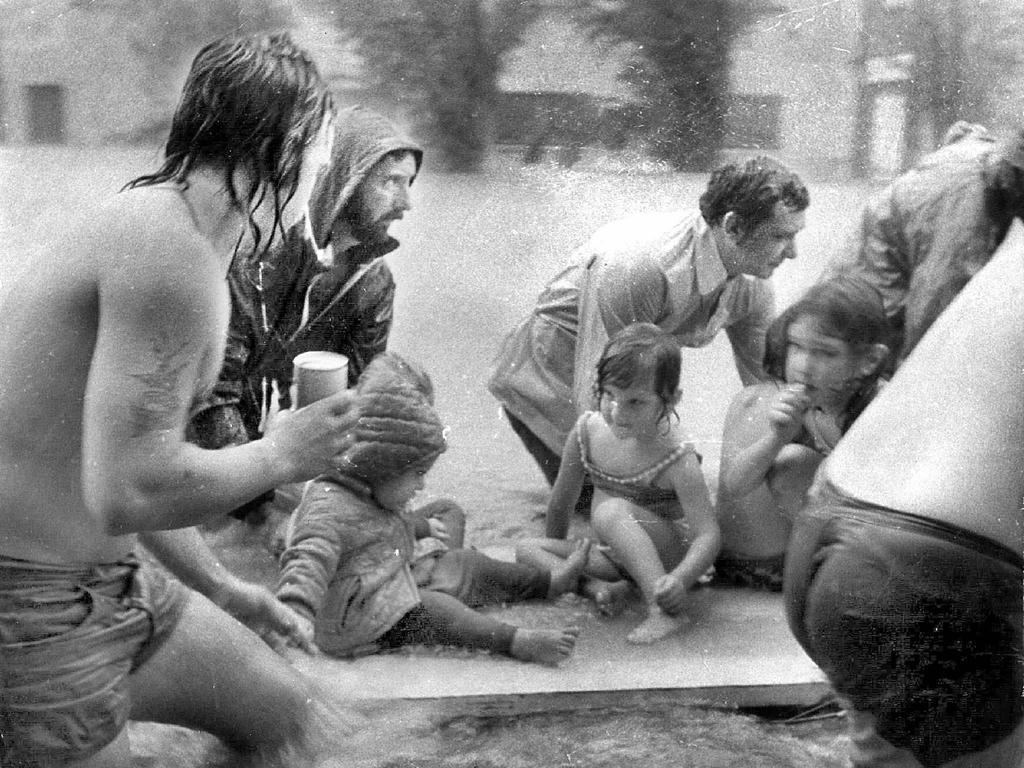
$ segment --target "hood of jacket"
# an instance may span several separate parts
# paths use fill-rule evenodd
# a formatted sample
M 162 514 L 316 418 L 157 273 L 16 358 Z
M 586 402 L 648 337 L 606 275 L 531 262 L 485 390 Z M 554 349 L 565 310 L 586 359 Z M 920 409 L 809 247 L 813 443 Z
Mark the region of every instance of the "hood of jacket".
M 330 164 L 317 179 L 309 205 L 309 218 L 313 236 L 319 248 L 326 247 L 339 217 L 360 184 L 379 160 L 389 153 L 397 151 L 409 151 L 414 155 L 417 174 L 422 162 L 423 150 L 413 139 L 404 133 L 391 121 L 375 111 L 359 106 L 354 106 L 340 111 L 335 118 L 335 132 Z

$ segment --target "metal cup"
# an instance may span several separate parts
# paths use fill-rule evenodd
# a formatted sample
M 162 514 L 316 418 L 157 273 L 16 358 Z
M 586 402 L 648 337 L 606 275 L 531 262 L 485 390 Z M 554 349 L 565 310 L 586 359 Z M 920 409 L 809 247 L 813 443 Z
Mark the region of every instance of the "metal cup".
M 323 398 L 344 390 L 348 388 L 348 358 L 344 355 L 328 351 L 308 351 L 294 357 L 293 364 L 292 402 L 294 408 L 301 408 Z

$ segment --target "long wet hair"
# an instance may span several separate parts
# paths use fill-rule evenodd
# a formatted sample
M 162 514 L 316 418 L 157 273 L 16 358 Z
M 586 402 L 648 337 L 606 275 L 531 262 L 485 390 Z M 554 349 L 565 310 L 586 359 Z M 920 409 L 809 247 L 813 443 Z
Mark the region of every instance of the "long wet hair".
M 779 315 L 770 326 L 767 332 L 764 360 L 764 370 L 772 379 L 785 383 L 785 368 L 789 342 L 788 333 L 790 327 L 796 320 L 809 317 L 817 321 L 823 334 L 841 340 L 850 345 L 856 354 L 865 354 L 877 344 L 888 344 L 890 331 L 881 294 L 874 286 L 862 279 L 851 275 L 841 275 L 827 279 L 813 286 L 798 300 Z M 870 401 L 877 389 L 878 380 L 887 363 L 883 359 L 868 376 L 858 378 L 850 384 L 851 395 L 841 427 L 844 432 Z
M 172 181 L 186 183 L 190 171 L 205 166 L 220 169 L 231 203 L 247 211 L 254 239 L 253 254 L 259 253 L 262 234 L 251 213 L 261 204 L 268 193 L 274 196 L 274 225 L 265 247 L 273 240 L 273 231 L 282 231 L 281 212 L 297 188 L 303 153 L 333 110 L 332 100 L 312 59 L 284 33 L 248 36 L 228 36 L 209 43 L 195 57 L 173 117 L 161 167 L 156 172 L 137 177 L 123 187 L 129 189 Z M 235 187 L 235 170 L 246 171 L 248 183 L 242 190 Z
M 632 323 L 613 335 L 606 344 L 597 365 L 597 376 L 593 393 L 595 403 L 599 403 L 608 386 L 628 388 L 641 381 L 651 381 L 654 391 L 662 401 L 662 410 L 659 421 L 668 419 L 670 415 L 675 415 L 674 403 L 680 379 L 681 365 L 681 353 L 679 345 L 671 335 L 652 323 Z

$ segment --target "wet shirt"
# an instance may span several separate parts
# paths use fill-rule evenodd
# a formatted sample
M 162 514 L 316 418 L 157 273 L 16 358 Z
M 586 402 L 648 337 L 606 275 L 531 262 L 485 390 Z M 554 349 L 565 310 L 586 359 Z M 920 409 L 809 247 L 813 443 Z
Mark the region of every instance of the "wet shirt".
M 827 268 L 828 273 L 849 272 L 867 280 L 881 292 L 888 316 L 898 336 L 895 348 L 899 362 L 903 361 L 934 321 L 972 277 L 986 264 L 1004 237 L 1011 218 L 994 210 L 989 199 L 987 179 L 1000 145 L 986 136 L 968 135 L 928 155 L 869 201 L 862 213 L 859 228 L 841 255 Z
M 606 225 L 575 253 L 573 263 L 544 288 L 532 313 L 507 336 L 492 368 L 489 384 L 491 393 L 551 449 L 559 454 L 578 415 L 590 407 L 597 361 L 609 336 L 632 322 L 652 322 L 671 334 L 682 347 L 707 346 L 722 329 L 728 333 L 741 381 L 748 384 L 764 379 L 762 363 L 766 330 L 775 314 L 774 295 L 770 281 L 745 275 L 730 278 L 725 271 L 710 228 L 698 212 L 645 213 Z

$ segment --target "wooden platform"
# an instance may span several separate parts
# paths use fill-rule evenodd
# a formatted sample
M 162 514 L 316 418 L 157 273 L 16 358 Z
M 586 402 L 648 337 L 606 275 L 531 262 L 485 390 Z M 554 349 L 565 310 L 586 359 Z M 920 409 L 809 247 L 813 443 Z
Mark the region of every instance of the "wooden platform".
M 572 621 L 582 628 L 575 656 L 555 668 L 472 652 L 420 648 L 350 661 L 296 658 L 296 665 L 328 684 L 334 684 L 368 699 L 431 702 L 448 714 L 502 714 L 650 704 L 658 700 L 728 707 L 811 706 L 829 694 L 825 676 L 796 643 L 786 626 L 781 595 L 745 589 L 702 587 L 694 593 L 692 622 L 677 635 L 648 646 L 635 646 L 624 641 L 629 630 L 643 618 L 638 605 L 613 620 L 598 615 L 590 601 L 567 595 L 554 603 L 534 602 L 492 611 L 513 625 L 556 627 Z

